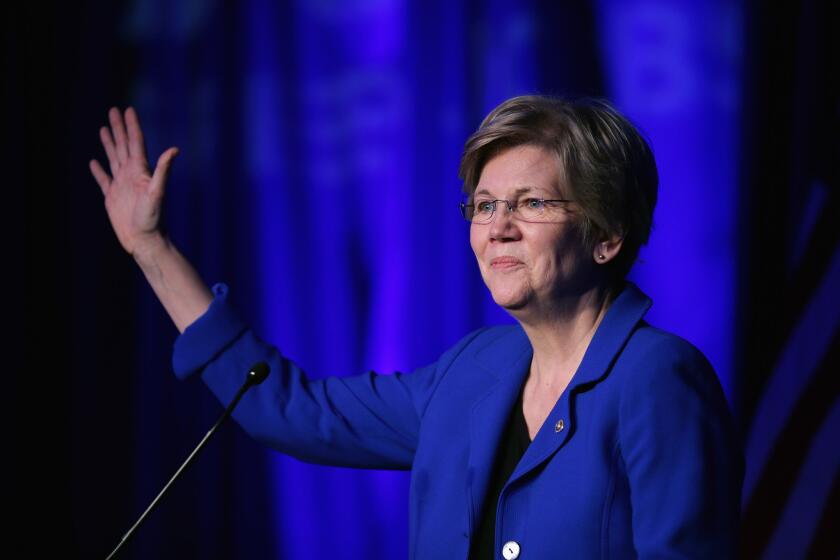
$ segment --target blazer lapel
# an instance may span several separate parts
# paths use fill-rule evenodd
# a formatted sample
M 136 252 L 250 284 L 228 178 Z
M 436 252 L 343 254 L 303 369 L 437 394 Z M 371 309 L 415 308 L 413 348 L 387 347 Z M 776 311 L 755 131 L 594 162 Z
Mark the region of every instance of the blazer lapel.
M 574 395 L 576 390 L 586 385 L 596 383 L 604 377 L 615 360 L 638 323 L 646 313 L 652 304 L 651 300 L 633 284 L 628 282 L 625 288 L 612 304 L 593 337 L 578 369 L 517 466 L 507 484 L 508 485 L 523 476 L 546 460 L 560 448 L 574 432 L 577 420 L 574 414 Z
M 532 354 L 532 349 L 523 331 L 518 327 L 513 327 L 477 350 L 473 358 L 480 369 L 477 381 L 477 399 L 470 412 L 470 424 L 469 429 L 470 443 L 468 465 L 468 481 L 471 509 L 472 531 L 479 518 L 491 473 L 495 463 L 497 448 L 512 406 L 516 400 L 529 368 Z

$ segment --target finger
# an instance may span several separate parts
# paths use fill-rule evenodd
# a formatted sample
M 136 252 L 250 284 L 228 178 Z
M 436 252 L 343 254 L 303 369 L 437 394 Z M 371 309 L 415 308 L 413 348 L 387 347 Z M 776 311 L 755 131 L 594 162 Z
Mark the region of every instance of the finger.
M 109 129 L 103 126 L 100 130 L 100 138 L 107 156 L 111 170 L 112 175 L 116 174 L 120 167 L 120 164 L 118 159 L 114 142 Z
M 151 188 L 156 191 L 161 191 L 164 189 L 166 181 L 167 180 L 173 159 L 178 155 L 179 151 L 178 147 L 171 147 L 162 154 L 159 158 L 152 177 L 151 184 Z
M 138 117 L 133 107 L 128 107 L 125 113 L 125 122 L 127 127 L 128 143 L 128 149 L 130 157 L 139 157 L 145 164 L 146 158 L 143 133 L 140 125 Z
M 109 112 L 109 118 L 113 135 L 115 140 L 116 154 L 120 163 L 125 162 L 128 158 L 128 146 L 127 137 L 122 115 L 116 107 L 113 107 Z
M 104 196 L 107 196 L 110 189 L 110 185 L 111 181 L 108 175 L 97 160 L 92 160 L 88 163 L 93 176 L 100 187 Z

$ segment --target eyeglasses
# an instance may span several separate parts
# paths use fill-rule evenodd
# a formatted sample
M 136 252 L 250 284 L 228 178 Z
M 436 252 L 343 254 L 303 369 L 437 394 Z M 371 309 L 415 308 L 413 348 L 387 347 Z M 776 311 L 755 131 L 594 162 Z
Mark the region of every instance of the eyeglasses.
M 493 219 L 498 203 L 504 203 L 513 217 L 526 222 L 549 222 L 558 216 L 563 204 L 573 202 L 566 199 L 550 199 L 524 198 L 513 203 L 503 199 L 492 200 L 488 199 L 478 199 L 472 204 L 461 202 L 460 207 L 462 215 L 466 221 L 477 224 L 489 224 Z

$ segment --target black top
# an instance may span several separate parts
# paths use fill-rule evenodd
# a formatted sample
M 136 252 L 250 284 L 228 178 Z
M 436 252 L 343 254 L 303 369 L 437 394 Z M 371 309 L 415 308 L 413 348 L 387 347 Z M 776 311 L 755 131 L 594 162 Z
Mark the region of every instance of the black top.
M 512 474 L 531 441 L 524 416 L 522 390 L 511 411 L 505 431 L 502 435 L 481 514 L 480 521 L 471 541 L 470 560 L 485 560 L 494 558 L 496 517 L 498 500 L 502 489 Z

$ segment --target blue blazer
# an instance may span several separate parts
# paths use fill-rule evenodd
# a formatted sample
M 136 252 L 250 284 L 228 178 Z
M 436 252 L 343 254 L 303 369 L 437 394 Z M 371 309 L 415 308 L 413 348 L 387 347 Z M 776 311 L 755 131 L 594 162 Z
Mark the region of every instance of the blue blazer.
M 652 302 L 629 282 L 603 318 L 575 374 L 499 496 L 495 541 L 495 558 L 689 558 L 720 559 L 736 557 L 743 463 L 729 410 L 714 371 L 700 352 L 689 343 L 642 321 Z M 260 359 L 269 362 L 272 374 L 244 397 L 234 417 L 251 436 L 304 461 L 343 466 L 411 470 L 410 501 L 410 557 L 418 560 L 467 558 L 471 536 L 477 527 L 500 436 L 529 369 L 533 349 L 520 326 L 487 328 L 471 333 L 430 365 L 406 374 L 380 375 L 372 372 L 356 377 L 309 380 L 297 366 L 254 335 L 227 304 L 227 287 L 217 284 L 211 308 L 177 339 L 172 364 L 181 379 L 197 371 L 222 403 L 228 403 L 236 393 L 248 368 Z

